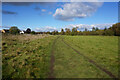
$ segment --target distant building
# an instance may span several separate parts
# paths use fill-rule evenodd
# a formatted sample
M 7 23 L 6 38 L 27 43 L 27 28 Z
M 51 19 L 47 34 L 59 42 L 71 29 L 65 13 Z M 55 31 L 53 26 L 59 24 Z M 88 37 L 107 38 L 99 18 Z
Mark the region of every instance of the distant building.
M 8 29 L 4 29 L 0 31 L 3 33 L 9 33 L 9 30 Z
M 24 31 L 20 31 L 20 34 L 24 34 L 25 32 Z

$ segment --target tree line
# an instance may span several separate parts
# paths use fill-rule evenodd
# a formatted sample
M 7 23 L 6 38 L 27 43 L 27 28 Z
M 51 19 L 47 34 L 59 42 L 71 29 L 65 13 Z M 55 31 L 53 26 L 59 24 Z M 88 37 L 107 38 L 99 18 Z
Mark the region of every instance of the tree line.
M 77 29 L 78 27 L 71 28 L 73 29 L 71 31 L 69 28 L 61 29 L 61 32 L 58 33 L 58 31 L 54 31 L 50 33 L 53 35 L 59 35 L 57 34 L 66 35 L 73 35 L 71 36 L 78 35 L 101 35 L 114 36 L 112 35 L 116 36 L 120 36 L 120 23 L 115 23 L 117 24 L 113 24 L 111 27 L 107 28 L 106 27 L 102 30 L 97 27 L 93 27 L 92 30 L 93 31 L 89 31 L 86 27 L 84 31 L 78 31 Z
M 77 27 L 75 27 L 71 29 L 67 28 L 63 29 L 62 28 L 60 32 L 56 31 L 48 32 L 50 31 L 46 32 L 39 32 L 31 31 L 31 29 L 29 28 L 26 29 L 26 31 L 23 31 L 27 34 L 43 34 L 58 35 L 73 35 L 71 36 L 78 35 L 103 35 L 114 36 L 112 35 L 116 36 L 120 36 L 120 23 L 115 23 L 117 24 L 114 24 L 110 27 L 108 28 L 104 27 L 106 28 L 102 30 L 97 27 L 93 27 L 92 30 L 93 31 L 89 31 L 86 27 L 84 31 L 80 31 L 76 30 L 79 28 Z M 9 29 L 9 33 L 14 34 L 18 34 L 20 31 L 21 30 L 16 27 L 14 26 Z
M 14 26 L 10 28 L 9 31 L 10 34 L 19 34 L 21 30 L 19 29 L 17 28 L 19 27 Z M 29 28 L 25 29 L 27 30 L 23 30 L 24 33 L 31 34 L 35 34 L 35 31 L 31 31 L 31 29 Z

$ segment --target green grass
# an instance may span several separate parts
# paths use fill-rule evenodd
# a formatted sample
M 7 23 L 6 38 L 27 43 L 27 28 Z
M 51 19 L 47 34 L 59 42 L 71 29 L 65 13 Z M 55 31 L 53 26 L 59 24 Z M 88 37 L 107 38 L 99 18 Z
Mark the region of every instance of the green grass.
M 100 70 L 96 68 L 93 64 L 89 63 L 86 59 L 83 59 L 85 58 L 81 56 L 70 48 L 63 43 L 62 40 L 58 40 L 57 43 L 55 51 L 55 64 L 54 71 L 55 69 L 54 75 L 55 73 L 56 78 L 105 78 L 109 77 L 109 76 Z
M 98 64 L 104 68 L 105 68 L 111 72 L 115 75 L 118 76 L 118 61 L 119 63 L 118 58 L 118 37 L 112 36 L 65 36 L 64 39 L 66 42 L 76 49 L 81 53 L 93 60 Z
M 3 47 L 2 51 L 3 55 L 3 69 L 2 69 L 3 71 L 2 76 L 3 74 L 3 78 L 44 78 L 48 76 L 49 69 L 50 63 L 49 64 L 50 58 L 51 46 L 53 41 L 55 37 L 54 35 L 54 37 L 52 36 L 46 37 L 42 39 L 32 40 L 33 41 L 25 40 L 25 41 L 13 38 L 12 39 L 13 35 L 4 35 L 3 38 Z
M 99 65 L 111 72 L 116 76 L 118 75 L 118 37 L 112 36 L 60 36 L 59 40 L 58 38 L 57 40 L 54 47 L 54 55 L 55 59 L 54 66 L 54 76 L 57 78 L 110 78 L 110 76 L 104 72 L 102 71 L 93 64 L 91 63 L 86 59 L 82 56 L 77 53 L 63 42 L 62 39 L 63 38 L 66 43 L 67 43 L 77 50 L 82 54 L 93 60 Z M 58 36 L 46 36 L 41 38 L 39 35 L 33 36 L 32 35 L 30 40 L 30 36 L 18 35 L 20 36 L 7 35 L 3 35 L 3 40 L 2 44 L 3 44 L 2 50 L 3 58 L 3 74 L 3 78 L 47 78 L 49 75 L 50 67 L 51 51 L 53 42 L 56 38 Z M 23 38 L 23 39 L 20 38 L 24 37 Z

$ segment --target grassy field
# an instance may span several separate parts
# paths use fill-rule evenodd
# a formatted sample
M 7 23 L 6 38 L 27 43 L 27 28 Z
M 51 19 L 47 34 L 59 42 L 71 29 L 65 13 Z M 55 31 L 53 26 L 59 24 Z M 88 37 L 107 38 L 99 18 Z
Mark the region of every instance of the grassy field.
M 96 64 L 110 72 L 115 76 L 118 77 L 118 37 L 110 36 L 60 36 L 59 37 L 55 42 L 54 40 L 59 36 L 42 35 L 21 35 L 17 36 L 13 35 L 3 35 L 3 39 L 2 46 L 3 44 L 2 50 L 3 58 L 3 78 L 48 78 L 50 70 L 51 63 L 50 62 L 51 58 L 51 54 L 54 53 L 54 55 L 53 55 L 55 59 L 53 69 L 53 73 L 54 77 L 59 78 L 109 78 L 112 76 L 110 76 L 105 72 L 100 69 L 95 65 L 88 60 L 87 58 L 94 61 Z M 54 49 L 53 46 L 53 41 L 54 43 Z M 65 44 L 69 44 L 69 46 L 67 45 Z M 74 51 L 77 50 L 78 52 Z M 80 54 L 77 53 L 80 52 Z
M 118 71 L 118 37 L 110 36 L 82 36 L 80 37 L 75 37 L 74 39 L 71 37 L 66 37 L 66 39 L 65 40 L 71 43 L 72 46 L 73 44 L 73 48 L 74 47 L 82 53 L 90 58 L 94 60 L 100 65 L 104 67 L 110 71 L 114 73 L 112 74 L 116 74 L 117 77 Z
M 94 61 L 103 68 L 107 69 L 109 71 L 115 75 L 117 78 L 118 74 L 118 37 L 108 36 L 64 36 L 63 38 L 66 43 L 67 43 L 77 50 L 82 54 L 90 59 L 92 59 Z M 55 61 L 56 59 L 54 70 L 55 68 L 55 73 L 56 77 L 71 78 L 111 78 L 106 73 L 102 71 L 94 65 L 92 64 L 86 59 L 82 56 L 77 53 L 72 49 L 66 45 L 62 42 L 62 38 L 61 41 L 59 38 L 59 41 L 57 41 L 55 57 L 56 58 Z
M 18 36 L 12 35 L 3 35 L 3 44 L 2 42 L 3 46 L 2 50 L 3 58 L 2 56 L 3 62 L 3 71 L 2 75 L 3 73 L 3 78 L 42 78 L 40 77 L 44 78 L 48 76 L 49 68 L 50 62 L 49 64 L 50 59 L 50 55 L 51 47 L 53 41 L 55 37 L 56 36 L 47 36 L 43 35 L 43 37 L 40 35 L 33 36 L 31 35 L 28 36 L 24 35 L 16 35 Z M 30 38 L 32 39 L 29 39 Z

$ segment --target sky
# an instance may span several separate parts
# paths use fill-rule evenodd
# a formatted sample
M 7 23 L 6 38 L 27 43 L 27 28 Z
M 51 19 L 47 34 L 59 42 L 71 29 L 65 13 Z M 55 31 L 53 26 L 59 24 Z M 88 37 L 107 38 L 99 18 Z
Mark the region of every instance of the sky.
M 78 27 L 78 29 L 82 31 L 86 28 L 91 31 L 92 27 L 97 27 L 100 29 L 104 29 L 106 26 L 107 28 L 109 27 L 113 24 L 118 22 L 118 2 L 75 2 L 77 3 L 73 2 L 3 2 L 2 5 L 2 27 L 7 29 L 11 27 L 12 26 L 16 26 L 21 30 L 25 30 L 28 28 L 29 28 L 35 31 L 52 31 L 56 30 L 60 31 L 62 27 L 63 29 L 68 28 L 72 29 L 74 27 Z

